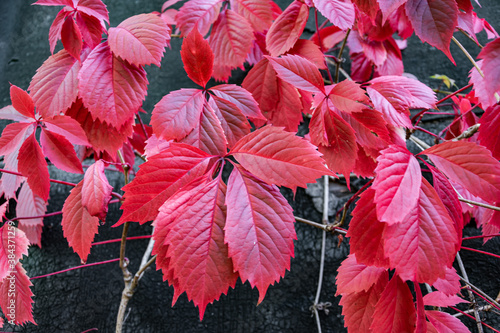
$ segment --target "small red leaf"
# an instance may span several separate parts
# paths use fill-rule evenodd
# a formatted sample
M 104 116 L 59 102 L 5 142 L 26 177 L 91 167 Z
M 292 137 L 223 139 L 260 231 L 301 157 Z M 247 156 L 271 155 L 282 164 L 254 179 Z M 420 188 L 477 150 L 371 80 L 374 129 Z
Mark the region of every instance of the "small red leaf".
M 383 21 L 385 22 L 388 17 L 401 6 L 407 2 L 409 0 L 377 0 L 378 3 L 381 11 L 383 15 Z
M 438 290 L 448 295 L 454 295 L 458 293 L 461 289 L 460 278 L 453 267 L 449 268 L 447 266 L 445 276 L 444 278 L 439 278 L 432 286 Z
M 103 27 L 100 20 L 93 16 L 90 16 L 82 12 L 76 12 L 75 17 L 76 23 L 80 31 L 83 38 L 84 43 L 88 45 L 92 49 L 96 47 L 101 41 L 104 28 Z
M 83 174 L 82 166 L 80 160 L 77 156 L 73 146 L 64 136 L 52 132 L 48 130 L 42 129 L 40 136 L 40 141 L 43 153 L 56 167 L 67 172 Z
M 338 27 L 343 30 L 351 29 L 354 23 L 355 19 L 355 9 L 353 5 L 350 0 L 313 0 L 314 5 L 320 12 L 324 16 L 334 25 Z
M 82 199 L 83 179 L 71 191 L 64 204 L 62 209 L 63 215 L 61 224 L 63 229 L 63 233 L 69 244 L 79 256 L 83 262 L 85 262 L 90 252 L 92 242 L 98 231 L 99 221 L 98 217 L 91 216 L 82 203 Z
M 205 103 L 205 96 L 203 90 L 193 89 L 183 89 L 174 91 L 165 96 L 156 104 L 152 114 L 151 123 L 154 133 L 160 138 L 168 140 L 172 139 L 176 140 L 180 140 L 189 134 L 198 123 Z
M 439 291 L 435 291 L 428 294 L 424 296 L 423 300 L 425 305 L 442 307 L 446 307 L 453 306 L 460 303 L 469 303 L 469 302 L 455 295 L 447 295 L 444 293 Z
M 336 278 L 337 291 L 335 295 L 344 295 L 353 293 L 366 292 L 384 275 L 388 277 L 388 273 L 387 269 L 367 265 L 358 263 L 354 254 L 350 254 L 342 263 L 340 267 L 337 270 L 338 274 Z
M 299 39 L 291 49 L 286 53 L 290 54 L 294 54 L 302 57 L 310 61 L 314 64 L 320 69 L 326 70 L 325 58 L 322 52 L 317 44 L 310 40 L 303 39 Z
M 364 90 L 360 88 L 360 85 L 352 81 L 344 80 L 333 87 L 328 96 L 332 102 L 335 107 L 342 111 L 349 113 L 357 112 L 361 112 L 368 106 L 364 105 L 369 103 L 368 97 L 365 94 Z
M 33 123 L 11 123 L 6 126 L 3 130 L 2 135 L 0 138 L 0 155 L 6 155 L 11 153 L 19 147 L 26 138 L 26 134 L 29 129 L 33 130 Z
M 377 160 L 379 163 L 375 171 L 377 175 L 373 184 L 373 188 L 375 191 L 375 202 L 377 206 L 377 215 L 380 221 L 392 224 L 403 222 L 410 212 L 418 205 L 419 195 L 418 195 L 421 182 L 421 174 L 419 164 L 417 160 L 407 149 L 396 145 L 393 145 L 383 151 Z
M 232 84 L 223 84 L 211 88 L 209 91 L 221 98 L 235 104 L 244 115 L 252 120 L 265 120 L 265 117 L 262 115 L 258 104 L 250 92 L 239 86 Z
M 10 95 L 13 107 L 20 113 L 25 116 L 29 118 L 35 118 L 35 106 L 32 99 L 27 92 L 18 87 L 14 85 L 11 85 L 10 90 Z
M 33 294 L 30 288 L 32 285 L 22 265 L 18 262 L 15 267 L 5 279 L 0 282 L 0 306 L 4 314 L 9 321 L 13 321 L 15 325 L 23 325 L 28 322 L 36 324 L 33 318 L 32 309 L 34 301 L 32 300 Z
M 470 332 L 468 328 L 457 318 L 445 312 L 437 311 L 426 310 L 425 312 L 428 319 L 432 325 L 437 331 L 439 333 L 454 333 L 459 332 L 463 333 Z
M 54 116 L 43 121 L 46 128 L 50 131 L 56 133 L 65 137 L 69 141 L 74 144 L 79 145 L 91 146 L 84 131 L 78 122 L 72 118 L 68 116 Z
M 25 235 L 25 233 L 12 225 L 5 223 L 0 229 L 0 281 L 2 281 L 10 272 L 15 270 L 15 266 L 24 255 L 28 256 L 28 250 L 29 242 Z
M 81 32 L 75 22 L 72 15 L 66 17 L 61 29 L 61 40 L 64 48 L 68 53 L 79 61 L 80 61 L 80 56 L 82 49 L 83 44 Z
M 85 173 L 81 193 L 82 197 L 81 201 L 83 206 L 87 210 L 90 215 L 98 217 L 100 220 L 104 221 L 108 210 L 108 204 L 111 198 L 112 187 L 109 183 L 104 173 L 105 165 L 102 160 L 99 160 L 89 167 Z
M 307 183 L 312 183 L 321 176 L 330 173 L 325 167 L 320 155 L 311 143 L 301 138 L 278 127 L 266 126 L 249 134 L 236 143 L 231 152 L 231 153 L 242 166 L 261 179 L 271 184 L 275 184 L 279 186 L 285 186 L 295 190 L 297 186 L 303 187 L 307 187 Z
M 485 82 L 484 87 L 488 95 L 493 96 L 500 90 L 500 83 L 498 79 L 500 75 L 500 38 L 498 38 L 493 41 L 488 43 L 481 51 L 478 56 L 479 59 L 483 59 L 481 66 L 482 71 L 484 74 L 484 80 Z
M 73 7 L 73 0 L 38 0 L 32 5 L 36 5 L 55 6 L 68 6 Z
M 209 44 L 198 31 L 199 30 L 195 27 L 187 36 L 183 41 L 181 51 L 181 55 L 185 70 L 189 78 L 198 85 L 205 87 L 212 75 L 214 56 Z
M 196 24 L 198 30 L 202 36 L 206 35 L 210 29 L 211 24 L 217 19 L 223 0 L 192 0 L 185 3 L 178 12 L 175 18 L 178 26 L 182 33 L 182 36 L 187 36 Z
M 18 217 L 32 217 L 45 215 L 48 203 L 33 193 L 31 189 L 27 183 L 24 183 L 19 193 L 17 200 L 16 213 Z M 20 219 L 18 225 L 19 229 L 24 231 L 30 243 L 31 244 L 35 244 L 41 247 L 41 236 L 43 224 L 43 216 L 38 218 L 26 219 Z
M 108 23 L 109 25 L 109 15 L 105 4 L 100 0 L 76 0 L 76 8 L 78 11 L 86 13 L 88 15 L 95 17 Z
M 231 8 L 233 10 L 245 18 L 252 26 L 253 30 L 259 32 L 263 32 L 269 29 L 271 25 L 273 20 L 273 16 L 271 2 L 268 0 L 230 0 Z
M 170 38 L 169 28 L 163 20 L 156 14 L 141 14 L 130 17 L 122 22 L 115 28 L 109 28 L 108 44 L 111 50 L 114 54 L 134 65 L 139 66 L 154 64 L 159 67 L 166 47 Z
M 61 30 L 66 18 L 71 13 L 63 9 L 57 14 L 49 30 L 49 42 L 51 54 L 53 54 L 58 40 L 61 39 Z
M 286 270 L 290 269 L 290 258 L 294 256 L 293 240 L 297 239 L 295 233 L 293 211 L 276 186 L 267 184 L 256 178 L 249 173 L 236 166 L 229 177 L 226 199 L 227 211 L 227 217 L 225 229 L 225 241 L 229 249 L 229 257 L 233 260 L 234 270 L 238 272 L 242 281 L 249 281 L 252 287 L 256 286 L 259 291 L 259 303 L 263 300 L 269 286 L 284 276 Z
M 496 105 L 498 106 L 491 107 L 485 110 L 485 112 L 480 120 L 480 129 L 478 137 L 478 141 L 481 145 L 486 147 L 491 151 L 492 155 L 496 160 L 500 159 L 500 105 Z
M 208 102 L 214 111 L 221 124 L 224 134 L 227 139 L 228 144 L 227 148 L 231 149 L 236 143 L 239 140 L 251 132 L 250 131 L 251 127 L 246 118 L 241 112 L 241 110 L 233 103 L 218 97 L 210 95 L 209 101 Z
M 274 22 L 267 33 L 266 40 L 267 49 L 271 56 L 275 57 L 280 55 L 291 49 L 302 33 L 308 20 L 309 13 L 309 9 L 307 5 L 297 0 L 294 0 L 287 8 Z
M 40 147 L 35 137 L 35 132 L 29 137 L 27 138 L 19 150 L 18 159 L 18 170 L 23 176 L 27 177 L 27 181 L 34 193 L 39 196 L 45 201 L 48 200 L 50 188 L 49 174 L 44 156 Z

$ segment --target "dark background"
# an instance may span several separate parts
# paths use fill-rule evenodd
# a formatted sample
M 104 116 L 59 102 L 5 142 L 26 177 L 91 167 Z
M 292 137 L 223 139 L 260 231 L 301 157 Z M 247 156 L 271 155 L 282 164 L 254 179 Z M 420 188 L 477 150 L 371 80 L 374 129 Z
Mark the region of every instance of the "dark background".
M 270 287 L 265 300 L 257 307 L 258 293 L 247 284 L 238 283 L 236 287 L 207 308 L 203 322 L 198 320 L 198 311 L 183 294 L 173 308 L 171 305 L 173 290 L 162 278 L 161 273 L 152 268 L 147 271 L 130 303 L 124 332 L 316 332 L 316 325 L 309 309 L 314 300 L 317 284 L 321 246 L 321 231 L 312 227 L 296 223 L 298 239 L 295 243 L 295 257 L 292 261 L 291 270 L 279 284 Z M 32 290 L 35 295 L 34 317 L 39 326 L 12 327 L 6 324 L 3 330 L 18 332 L 80 332 L 94 328 L 101 332 L 113 332 L 123 284 L 121 271 L 115 263 L 72 271 L 55 276 L 34 280 Z M 10 104 L 9 82 L 26 90 L 36 70 L 50 54 L 48 40 L 49 28 L 60 7 L 31 6 L 32 0 L 0 0 L 0 108 Z M 437 49 L 421 42 L 413 35 L 403 53 L 405 70 L 435 89 L 440 83 L 428 77 L 434 74 L 445 74 L 456 80 L 459 87 L 468 84 L 468 72 L 472 66 L 452 42 L 451 51 L 457 63 L 457 68 Z M 22 262 L 31 277 L 79 265 L 79 258 L 68 246 L 63 236 L 59 216 L 45 219 L 42 248 L 32 247 Z M 195 86 L 185 75 L 180 58 L 180 39 L 174 38 L 162 62 L 162 68 L 148 67 L 149 90 L 144 109 L 150 113 L 156 103 L 170 91 Z M 321 311 L 321 321 L 324 332 L 345 332 L 335 285 L 336 270 L 349 251 L 345 240 L 339 247 L 337 237 L 328 235 L 324 281 L 320 302 L 332 302 L 328 315 Z M 500 260 L 462 251 L 462 257 L 472 282 L 495 298 L 500 289 Z M 133 15 L 160 10 L 163 0 L 104 0 L 110 13 L 111 27 Z M 320 222 L 321 214 L 315 208 L 321 188 L 311 189 L 307 192 L 300 188 L 293 202 L 290 191 L 283 191 L 293 206 L 296 215 Z M 110 227 L 121 215 L 118 205 L 114 204 L 110 208 L 106 225 L 100 227 L 96 241 L 121 238 L 121 228 Z M 500 32 L 500 2 L 496 0 L 481 0 L 484 10 L 475 5 L 479 17 L 486 18 Z M 95 246 L 88 259 L 89 263 L 119 257 L 119 243 Z M 132 272 L 136 271 L 149 240 L 135 240 L 127 243 L 127 256 L 130 260 Z M 49 211 L 60 211 L 69 188 L 59 185 L 51 188 Z M 330 188 L 334 208 L 339 208 L 345 200 L 345 185 L 333 183 Z M 498 253 L 500 242 L 498 238 L 481 247 L 481 240 L 469 241 L 463 245 Z M 82 177 L 63 173 L 50 169 L 52 178 L 78 182 Z M 438 130 L 447 119 L 428 118 L 423 125 L 432 131 Z M 150 234 L 150 226 L 133 224 L 129 236 Z M 460 34 L 454 34 L 475 57 L 480 49 Z M 116 191 L 122 186 L 122 178 L 116 173 L 107 173 Z M 490 325 L 500 328 L 498 316 L 489 313 L 484 317 Z M 244 74 L 240 72 L 234 76 L 234 82 L 240 82 Z M 466 228 L 465 234 L 479 234 L 474 228 Z M 474 330 L 474 323 L 466 318 L 465 323 Z M 290 1 L 279 1 L 283 10 Z M 481 33 L 481 42 L 486 43 L 485 34 Z M 430 143 L 429 137 L 420 136 Z

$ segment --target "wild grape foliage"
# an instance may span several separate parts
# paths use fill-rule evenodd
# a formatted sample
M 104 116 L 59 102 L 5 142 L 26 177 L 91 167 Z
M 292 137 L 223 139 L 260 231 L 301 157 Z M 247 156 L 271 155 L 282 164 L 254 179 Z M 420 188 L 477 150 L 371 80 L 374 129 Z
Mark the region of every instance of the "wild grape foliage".
M 294 0 L 283 11 L 271 0 L 187 0 L 181 7 L 178 0 L 167 0 L 161 11 L 133 16 L 110 28 L 108 12 L 102 0 L 37 0 L 35 5 L 62 6 L 49 31 L 50 56 L 37 71 L 26 91 L 12 84 L 10 91 L 12 105 L 0 109 L 0 118 L 11 120 L 0 137 L 0 155 L 4 156 L 0 190 L 6 201 L 0 208 L 4 217 L 10 200 L 17 200 L 17 221 L 5 221 L 0 229 L 0 306 L 8 323 L 17 324 L 33 323 L 31 283 L 20 261 L 31 245 L 39 245 L 51 184 L 47 161 L 62 171 L 84 174 L 83 180 L 72 188 L 63 206 L 61 224 L 68 243 L 84 263 L 112 198 L 121 200 L 122 215 L 115 227 L 128 222 L 153 223 L 155 265 L 175 291 L 173 303 L 184 291 L 198 308 L 202 320 L 206 306 L 234 287 L 238 279 L 258 288 L 260 304 L 269 286 L 280 280 L 289 268 L 296 238 L 293 211 L 278 187 L 301 188 L 323 176 L 344 175 L 348 185 L 351 176 L 371 178 L 371 185 L 359 195 L 347 233 L 351 251 L 338 270 L 337 285 L 345 323 L 350 332 L 468 332 L 462 322 L 445 311 L 429 310 L 429 306 L 445 308 L 461 302 L 459 277 L 452 265 L 461 244 L 463 227 L 473 217 L 485 236 L 500 232 L 500 212 L 461 202 L 460 198 L 498 207 L 500 203 L 500 37 L 485 20 L 477 17 L 470 0 Z M 458 29 L 475 39 L 483 29 L 491 40 L 480 52 L 475 66 L 471 65 L 469 93 L 450 97 L 454 105 L 454 121 L 437 137 L 435 145 L 413 155 L 406 144 L 424 114 L 440 105 L 433 90 L 404 72 L 401 50 L 412 33 L 443 52 L 454 63 L 449 44 Z M 154 106 L 150 124 L 141 123 L 140 114 L 149 85 L 144 65 L 160 65 L 171 38 L 182 38 L 181 56 L 187 76 L 200 87 L 170 91 Z M 146 159 L 133 179 L 122 188 L 123 196 L 113 191 L 104 172 L 109 166 L 122 170 L 134 165 L 136 153 Z M 338 68 L 342 61 L 331 54 L 348 46 L 352 70 L 339 78 Z M 325 20 L 310 37 L 303 33 L 307 22 L 317 14 Z M 241 86 L 227 83 L 234 70 L 250 68 Z M 295 135 L 305 116 L 310 118 L 306 137 Z M 423 296 L 420 288 L 425 283 L 435 290 Z M 81 162 L 89 157 L 96 162 L 83 170 Z M 53 53 L 60 39 L 63 49 Z M 422 110 L 412 118 L 410 109 Z M 231 170 L 229 177 L 223 177 L 223 169 Z M 14 278 L 17 289 L 9 293 Z M 424 172 L 432 176 L 432 182 L 423 177 Z M 474 126 L 477 132 L 465 135 Z

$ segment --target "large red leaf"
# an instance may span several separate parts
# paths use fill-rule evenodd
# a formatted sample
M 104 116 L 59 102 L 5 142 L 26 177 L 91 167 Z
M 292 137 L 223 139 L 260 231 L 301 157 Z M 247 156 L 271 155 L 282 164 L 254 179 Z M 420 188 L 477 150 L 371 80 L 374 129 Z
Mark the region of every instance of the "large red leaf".
M 12 321 L 16 325 L 23 325 L 28 322 L 36 324 L 33 318 L 32 309 L 33 302 L 32 297 L 34 296 L 30 288 L 32 285 L 22 265 L 18 262 L 15 267 L 5 279 L 0 282 L 0 306 L 5 316 L 9 322 Z
M 454 64 L 454 62 L 449 49 L 454 30 L 458 22 L 458 8 L 455 0 L 408 0 L 406 3 L 406 13 L 417 35 L 422 41 L 426 42 L 444 52 Z
M 64 136 L 52 132 L 48 130 L 42 129 L 40 136 L 40 141 L 43 154 L 58 168 L 67 172 L 83 174 L 82 166 L 73 146 Z
M 190 0 L 183 5 L 177 14 L 175 18 L 179 28 L 182 32 L 182 36 L 186 36 L 194 28 L 195 24 L 202 36 L 205 36 L 208 32 L 212 23 L 217 19 L 223 0 Z
M 160 66 L 163 55 L 170 39 L 169 29 L 165 22 L 156 14 L 141 14 L 130 17 L 122 22 L 115 28 L 109 28 L 108 42 L 111 51 L 117 56 L 137 66 L 154 64 Z
M 324 81 L 317 67 L 308 60 L 296 55 L 286 55 L 280 58 L 266 57 L 270 62 L 276 72 L 281 79 L 299 89 L 316 93 L 325 93 Z
M 103 43 L 92 50 L 92 51 L 84 62 L 78 74 L 79 84 L 79 94 L 85 105 L 91 113 L 94 119 L 99 119 L 119 128 L 129 120 L 140 107 L 145 97 L 148 83 L 145 70 L 141 67 L 137 67 L 122 60 L 112 55 L 108 43 Z
M 377 304 L 381 295 L 388 283 L 388 273 L 381 275 L 378 281 L 367 291 L 362 291 L 345 295 L 343 295 L 339 303 L 342 307 L 342 314 L 344 317 L 344 326 L 348 328 L 349 332 L 360 333 L 370 332 L 370 327 L 373 320 L 373 315 Z
M 361 112 L 368 106 L 364 105 L 369 103 L 368 97 L 365 94 L 364 90 L 360 88 L 360 85 L 352 81 L 344 80 L 333 87 L 328 96 L 334 106 L 340 110 L 348 113 Z
M 372 265 L 380 267 L 388 267 L 389 262 L 384 253 L 384 243 L 383 234 L 387 224 L 378 221 L 376 214 L 376 207 L 374 201 L 375 192 L 371 187 L 362 193 L 352 213 L 353 217 L 350 223 L 348 231 L 346 236 L 349 237 L 350 251 L 355 254 L 358 262 L 367 265 Z
M 72 56 L 65 50 L 61 50 L 47 59 L 37 71 L 32 80 L 28 89 L 30 92 L 38 111 L 45 119 L 59 114 L 69 108 L 76 99 L 78 94 L 78 75 L 81 65 L 76 58 Z
M 367 292 L 380 279 L 382 275 L 388 276 L 388 272 L 387 269 L 358 263 L 354 254 L 350 254 L 342 263 L 340 267 L 337 270 L 338 273 L 336 279 L 337 290 L 336 295 L 344 295 L 354 293 L 363 292 L 361 291 Z
M 19 150 L 18 159 L 18 170 L 23 176 L 27 177 L 27 181 L 34 193 L 39 196 L 45 201 L 48 201 L 50 187 L 49 174 L 44 156 L 40 147 L 35 137 L 35 132 L 29 137 L 27 138 Z
M 394 275 L 380 296 L 373 313 L 373 321 L 370 327 L 371 331 L 375 333 L 398 332 L 413 332 L 416 318 L 416 312 L 413 303 L 413 297 L 406 283 L 402 281 L 398 275 Z
M 483 115 L 480 120 L 480 129 L 478 137 L 478 142 L 490 150 L 494 158 L 500 159 L 500 105 L 496 105 L 496 106 L 486 109 Z
M 216 96 L 210 95 L 208 103 L 214 111 L 221 124 L 225 136 L 228 144 L 227 148 L 231 149 L 236 143 L 239 140 L 250 132 L 251 127 L 245 116 L 241 112 L 239 108 L 233 103 Z
M 45 215 L 48 203 L 32 192 L 32 191 L 28 184 L 24 183 L 20 191 L 17 200 L 16 211 L 17 217 L 33 217 Z M 37 217 L 39 218 L 25 219 L 20 219 L 19 221 L 18 228 L 24 231 L 28 239 L 30 244 L 35 244 L 41 247 L 41 236 L 43 225 L 43 217 Z
M 97 217 L 92 216 L 82 204 L 82 192 L 84 180 L 82 180 L 71 190 L 69 195 L 64 203 L 62 210 L 63 215 L 61 223 L 63 230 L 64 237 L 67 239 L 69 245 L 79 256 L 84 263 L 87 259 L 88 255 L 90 254 L 91 244 L 98 231 L 99 221 Z
M 62 26 L 61 31 L 61 39 L 64 49 L 72 56 L 79 61 L 81 60 L 80 57 L 83 45 L 82 36 L 80 31 L 74 20 L 72 14 L 71 16 L 67 16 Z
M 338 27 L 343 30 L 351 29 L 354 23 L 355 19 L 355 9 L 353 5 L 350 0 L 313 0 L 314 5 L 320 12 L 324 16 L 334 25 Z
M 233 10 L 245 18 L 252 26 L 253 30 L 259 32 L 263 32 L 269 29 L 272 23 L 273 19 L 273 15 L 271 2 L 268 0 L 230 0 L 231 8 Z
M 291 133 L 285 131 L 281 128 L 270 126 L 266 126 L 249 134 L 236 143 L 231 152 L 237 161 L 246 169 L 266 182 L 280 186 L 285 186 L 295 190 L 297 186 L 306 187 L 308 183 L 313 183 L 318 178 L 326 174 L 331 174 L 325 167 L 319 153 L 311 143 Z
M 456 253 L 457 236 L 454 224 L 434 189 L 426 180 L 422 180 L 418 205 L 411 211 L 403 222 L 390 225 L 386 228 L 384 236 L 385 240 L 385 253 L 389 260 L 391 265 L 402 278 L 420 283 L 433 283 L 439 278 L 445 277 L 447 267 L 451 267 Z
M 375 191 L 375 201 L 377 208 L 377 216 L 380 221 L 393 224 L 405 221 L 408 214 L 418 205 L 419 193 L 422 178 L 418 161 L 407 149 L 396 145 L 393 145 L 382 151 L 377 161 L 379 162 L 375 171 L 377 175 L 372 186 Z
M 17 111 L 26 117 L 31 118 L 35 118 L 35 106 L 32 99 L 27 92 L 18 87 L 14 85 L 11 85 L 10 90 L 10 94 L 12 105 Z
M 160 138 L 168 140 L 172 139 L 179 140 L 183 138 L 192 131 L 194 127 L 198 124 L 205 102 L 205 95 L 202 90 L 194 89 L 183 89 L 174 91 L 165 96 L 156 104 L 152 114 L 151 123 L 154 133 Z
M 309 9 L 307 5 L 297 0 L 294 0 L 287 8 L 274 22 L 267 33 L 266 38 L 266 46 L 271 56 L 275 57 L 280 55 L 291 49 L 302 33 L 308 20 L 309 13 Z
M 436 329 L 438 333 L 451 333 L 462 332 L 460 333 L 470 332 L 468 328 L 457 318 L 445 312 L 437 311 L 426 310 L 425 313 L 432 326 Z
M 233 270 L 233 265 L 228 256 L 228 246 L 224 242 L 224 230 L 226 215 L 226 208 L 224 203 L 226 188 L 220 177 L 208 182 L 203 182 L 194 187 L 180 190 L 163 204 L 154 223 L 156 233 L 160 233 L 165 229 L 165 237 L 160 246 L 166 247 L 165 255 L 169 260 L 168 266 L 176 281 L 174 285 L 177 294 L 185 291 L 188 297 L 199 308 L 201 321 L 207 304 L 219 299 L 220 295 L 227 292 L 229 286 L 234 288 L 238 275 Z
M 258 104 L 250 92 L 239 86 L 232 84 L 223 84 L 211 88 L 210 91 L 217 96 L 232 103 L 238 107 L 238 108 L 244 115 L 252 120 L 265 120 L 265 118 L 261 112 Z
M 233 262 L 234 268 L 239 274 L 243 282 L 248 280 L 252 287 L 256 286 L 259 291 L 259 303 L 263 300 L 269 286 L 280 279 L 290 267 L 290 259 L 294 254 L 293 240 L 296 239 L 293 212 L 291 208 L 276 186 L 267 184 L 256 178 L 236 165 L 229 178 L 226 198 L 227 212 L 227 217 L 225 229 L 225 241 L 229 248 L 229 256 Z
M 45 126 L 49 131 L 53 132 L 63 136 L 69 141 L 73 144 L 91 146 L 84 131 L 79 123 L 74 119 L 68 116 L 55 116 L 50 118 L 43 120 Z
M 481 51 L 478 56 L 479 59 L 483 59 L 481 64 L 481 68 L 484 75 L 484 87 L 488 95 L 493 96 L 500 90 L 500 83 L 498 79 L 500 76 L 500 38 L 498 38 L 493 41 L 488 43 Z
M 181 55 L 185 70 L 189 78 L 197 84 L 203 87 L 205 87 L 212 75 L 213 71 L 213 67 L 214 55 L 209 44 L 198 31 L 199 30 L 195 27 L 187 36 L 183 41 L 181 51 Z
M 99 160 L 89 167 L 85 173 L 81 192 L 82 198 L 82 204 L 87 210 L 90 215 L 95 216 L 104 221 L 108 210 L 108 204 L 111 197 L 112 187 L 109 183 L 104 173 L 105 165 L 102 160 Z
M 28 256 L 28 251 L 29 241 L 22 230 L 17 229 L 14 225 L 10 225 L 6 222 L 0 229 L 0 281 L 2 281 L 5 277 L 9 275 L 9 272 L 14 271 L 16 265 L 23 256 L 24 255 Z
M 31 123 L 11 123 L 6 126 L 3 130 L 2 135 L 0 138 L 0 155 L 6 155 L 13 152 L 14 150 L 19 149 L 18 147 L 25 140 L 26 134 L 30 129 L 33 130 L 34 125 Z
M 491 156 L 491 152 L 485 148 L 472 142 L 460 141 L 449 141 L 434 146 L 420 153 L 427 155 L 436 166 L 440 170 L 449 178 L 453 181 L 463 186 L 474 195 L 479 197 L 489 202 L 496 202 L 500 196 L 500 162 Z
M 118 225 L 128 221 L 136 221 L 142 223 L 152 220 L 157 216 L 159 207 L 173 194 L 179 189 L 205 173 L 212 156 L 194 147 L 185 144 L 174 143 L 157 154 L 149 157 L 147 162 L 142 164 L 134 180 L 124 187 L 124 202 L 121 208 L 124 212 L 117 224 Z

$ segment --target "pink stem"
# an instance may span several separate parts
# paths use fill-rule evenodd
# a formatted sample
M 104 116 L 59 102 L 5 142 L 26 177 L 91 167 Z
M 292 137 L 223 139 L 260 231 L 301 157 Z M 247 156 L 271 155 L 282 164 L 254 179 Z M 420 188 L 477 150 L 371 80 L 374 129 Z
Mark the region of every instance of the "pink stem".
M 352 196 L 347 202 L 344 207 L 340 209 L 336 212 L 335 216 L 338 216 L 344 209 L 348 209 L 348 208 L 350 205 L 361 193 L 362 192 L 371 185 L 374 179 L 372 179 L 367 183 Z M 339 229 L 341 229 L 340 227 Z
M 43 218 L 53 216 L 60 215 L 64 212 L 60 211 L 56 211 L 58 212 L 49 213 L 44 215 L 35 216 L 23 217 L 18 217 L 11 219 L 11 221 L 22 220 L 26 219 L 30 219 Z
M 462 246 L 461 249 L 470 251 L 479 253 L 488 255 L 493 257 L 498 258 L 500 259 L 500 255 L 497 255 L 492 253 L 479 250 L 471 248 L 465 247 Z
M 441 140 L 441 138 L 435 134 L 425 129 L 418 126 L 415 126 L 415 129 L 430 135 L 440 140 Z
M 492 234 L 490 235 L 484 235 L 474 236 L 462 238 L 462 240 L 466 240 L 477 239 L 484 238 L 495 237 L 500 236 L 500 234 Z
M 120 258 L 115 258 L 117 259 L 113 259 L 99 262 L 87 264 L 82 265 L 74 267 L 59 271 L 43 275 L 39 276 L 31 277 L 30 280 L 31 280 L 48 277 L 49 276 L 55 275 L 82 268 L 87 267 L 116 262 L 120 260 Z
M 475 321 L 476 319 L 476 318 L 460 310 L 459 309 L 452 306 L 449 306 L 449 308 L 450 308 L 458 312 L 459 312 Z M 489 328 L 495 332 L 500 333 L 500 331 L 499 331 L 495 329 L 489 325 L 481 321 L 481 324 Z
M 491 302 L 486 298 L 482 295 L 473 289 L 468 287 L 466 288 L 471 291 L 477 295 L 482 299 L 492 306 L 493 307 L 497 309 L 498 310 L 500 310 L 500 308 Z
M 61 184 L 75 187 L 76 185 L 76 184 L 68 182 L 58 180 L 50 179 L 49 178 L 50 182 L 58 183 Z M 21 173 L 10 171 L 11 170 L 0 169 L 0 172 L 11 174 L 19 176 L 23 176 L 24 177 Z
M 91 244 L 92 246 L 97 245 L 109 244 L 110 243 L 121 242 L 121 238 L 119 239 L 113 239 L 104 241 L 96 242 L 95 242 Z M 151 235 L 142 235 L 144 236 L 140 236 L 126 237 L 127 241 L 130 240 L 148 239 L 152 237 Z

